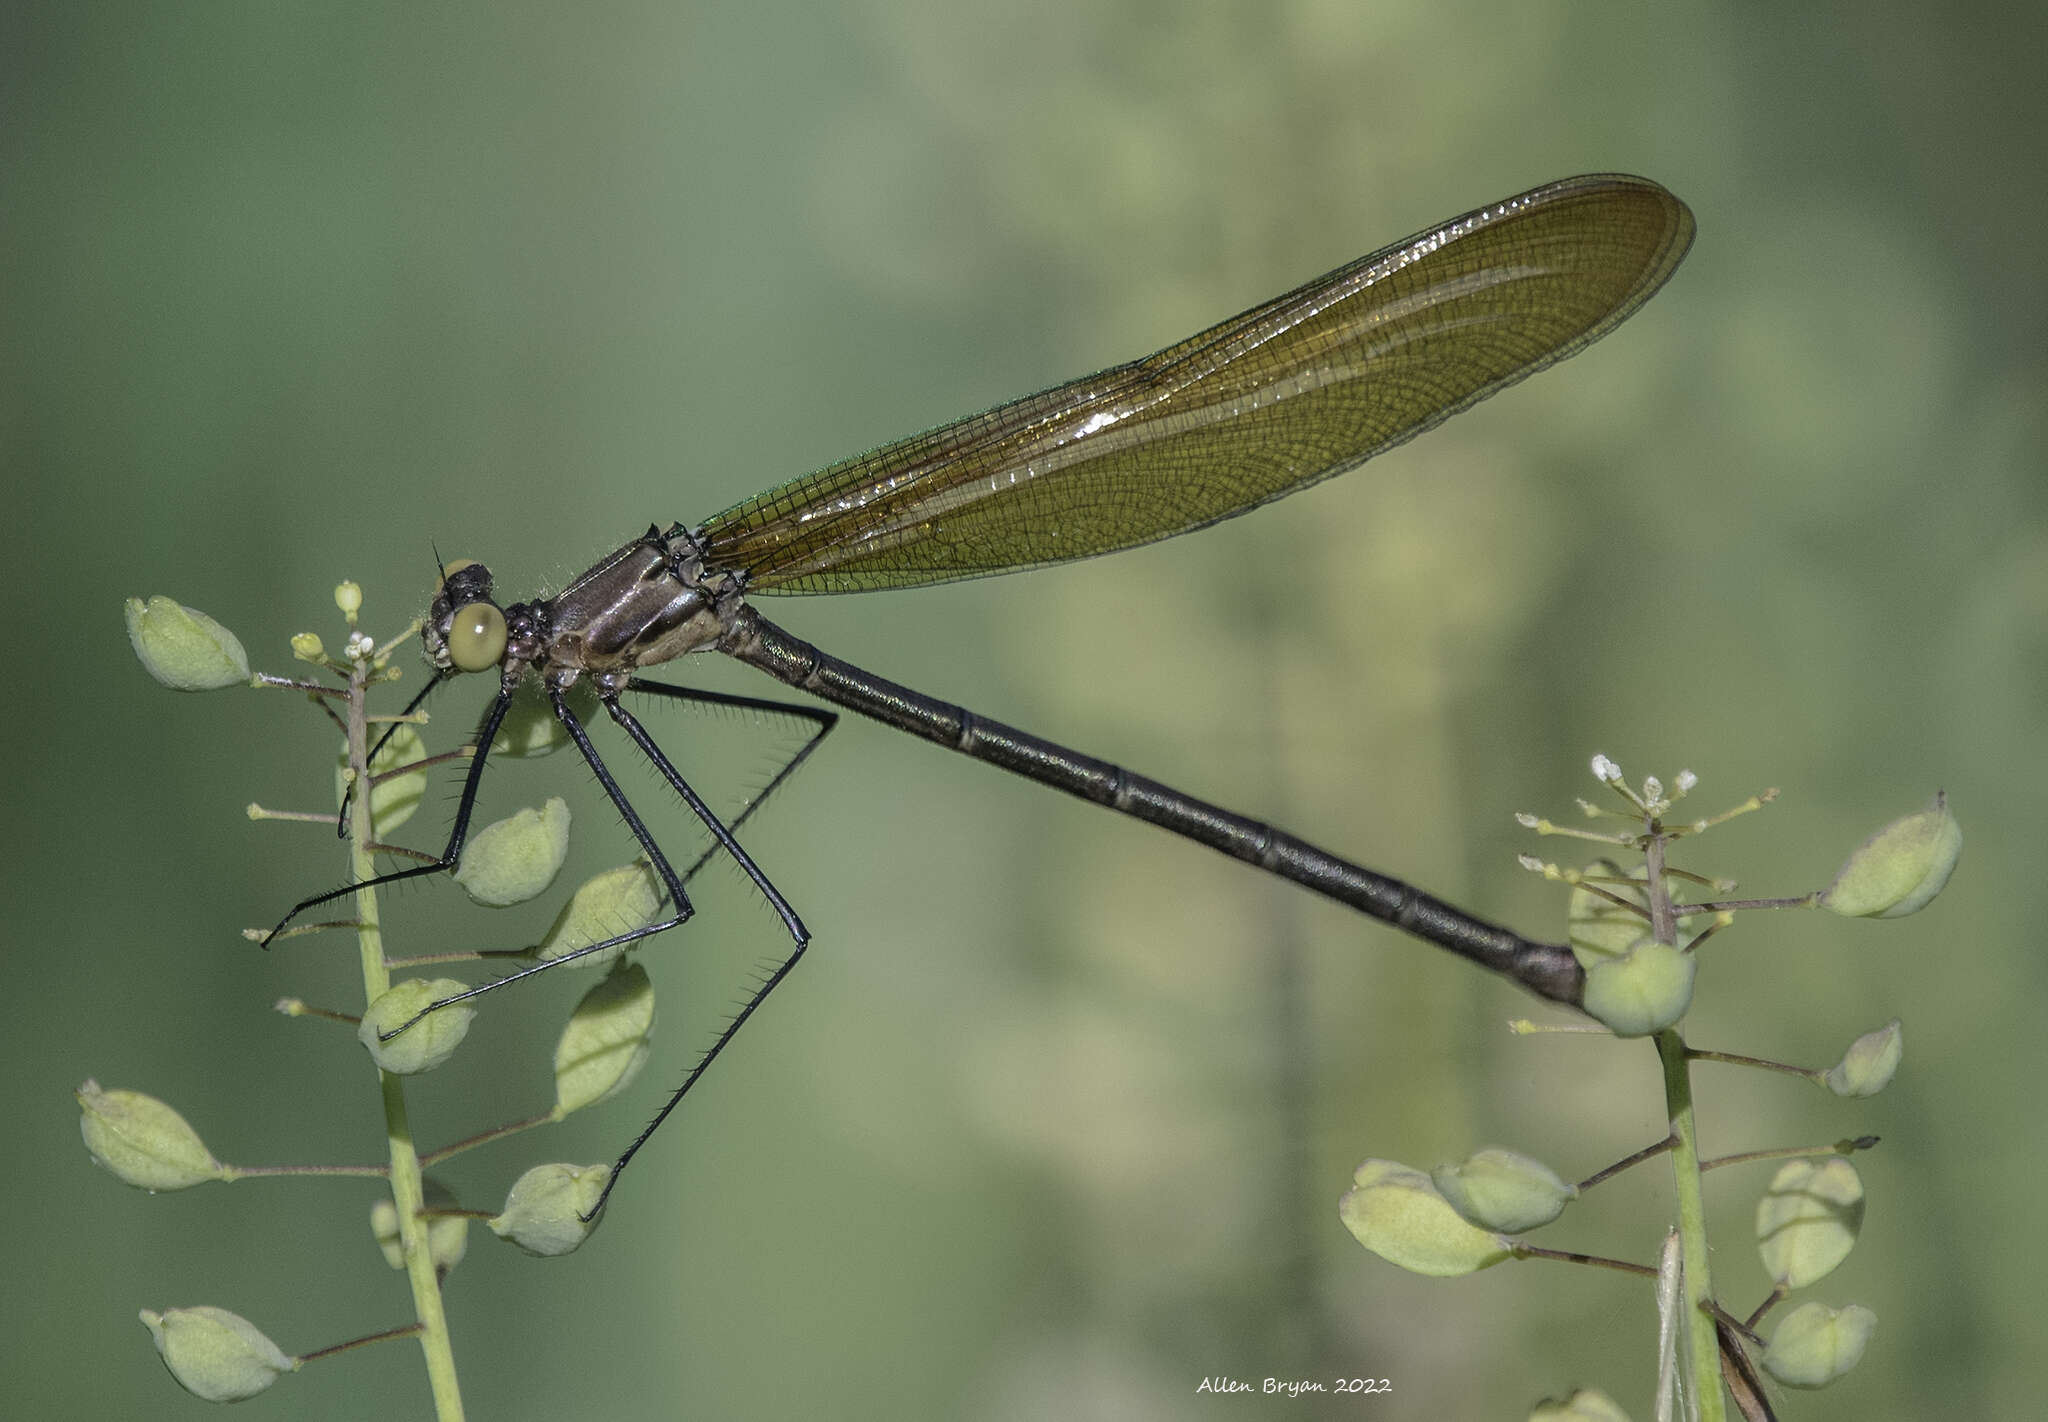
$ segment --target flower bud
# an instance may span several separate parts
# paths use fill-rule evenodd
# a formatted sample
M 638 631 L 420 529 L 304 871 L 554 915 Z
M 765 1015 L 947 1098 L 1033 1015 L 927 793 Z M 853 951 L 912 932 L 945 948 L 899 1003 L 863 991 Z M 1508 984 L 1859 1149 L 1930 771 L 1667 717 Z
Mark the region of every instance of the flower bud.
M 245 650 L 234 634 L 205 614 L 160 595 L 151 597 L 146 604 L 139 598 L 128 598 L 123 608 L 131 645 L 147 671 L 164 686 L 183 691 L 213 690 L 249 681 L 250 671 Z
M 620 966 L 590 990 L 578 1004 L 556 1046 L 554 1058 L 558 1118 L 615 1094 L 637 1075 L 650 1054 L 649 1040 L 654 1022 L 654 991 L 645 969 L 636 963 Z
M 486 1223 L 497 1234 L 535 1256 L 550 1257 L 568 1253 L 579 1247 L 594 1229 L 599 1220 L 583 1221 L 581 1214 L 596 1206 L 611 1172 L 608 1165 L 577 1166 L 566 1164 L 546 1164 L 527 1170 L 513 1186 L 503 1212 Z
M 1481 1228 L 1515 1235 L 1554 1221 L 1578 1192 L 1542 1162 L 1505 1148 L 1487 1146 L 1458 1164 L 1440 1166 L 1431 1172 L 1431 1180 L 1441 1195 L 1463 1218 Z
M 1763 1268 L 1784 1289 L 1799 1289 L 1812 1284 L 1835 1269 L 1851 1253 L 1864 1216 L 1864 1194 L 1859 1175 L 1847 1158 L 1832 1157 L 1821 1160 L 1793 1160 L 1777 1171 L 1766 1194 L 1759 1201 L 1756 1212 L 1756 1231 Z
M 1890 1082 L 1901 1060 L 1903 1050 L 1901 1022 L 1894 1019 L 1885 1026 L 1860 1036 L 1849 1048 L 1841 1061 L 1824 1074 L 1825 1085 L 1836 1094 L 1845 1097 L 1865 1097 L 1877 1094 Z
M 105 1090 L 90 1078 L 74 1093 L 81 1110 L 81 1134 L 92 1159 L 122 1182 L 154 1192 L 181 1189 L 207 1181 L 228 1179 L 230 1172 L 212 1157 L 195 1131 L 177 1111 L 153 1097 L 130 1090 Z
M 662 887 L 649 864 L 643 859 L 595 875 L 578 888 L 536 950 L 538 960 L 549 961 L 652 923 L 662 906 Z M 613 962 L 624 952 L 625 944 L 612 949 L 576 960 L 590 967 Z
M 412 978 L 396 984 L 369 1005 L 356 1034 L 380 1069 L 398 1075 L 413 1075 L 433 1069 L 447 1060 L 461 1043 L 476 1012 L 467 1002 L 454 1004 L 431 1013 L 388 1041 L 381 1036 L 396 1029 L 434 1002 L 468 991 L 468 985 L 457 980 Z
M 334 589 L 334 600 L 338 609 L 349 619 L 353 619 L 360 610 L 363 598 L 361 586 L 352 581 L 343 581 Z
M 264 1392 L 280 1375 L 297 1370 L 301 1361 L 283 1353 L 266 1335 L 236 1313 L 210 1306 L 139 1312 L 167 1369 L 181 1386 L 199 1398 L 214 1402 L 237 1402 Z
M 1859 1362 L 1877 1322 L 1874 1312 L 1856 1303 L 1837 1310 L 1816 1302 L 1807 1302 L 1790 1311 L 1779 1323 L 1762 1358 L 1762 1367 L 1784 1385 L 1797 1388 L 1820 1388 L 1848 1372 Z
M 325 655 L 324 642 L 316 633 L 302 632 L 292 636 L 290 643 L 294 656 L 299 660 L 318 665 L 324 663 Z
M 1690 1007 L 1697 965 L 1695 955 L 1645 937 L 1623 956 L 1596 961 L 1587 968 L 1582 1009 L 1622 1038 L 1652 1035 L 1678 1021 Z
M 1928 809 L 1896 820 L 1877 832 L 1846 860 L 1820 903 L 1842 916 L 1893 918 L 1915 913 L 1940 892 L 1953 872 L 1962 848 L 1962 833 L 1941 792 Z
M 468 1217 L 454 1213 L 431 1214 L 425 1223 L 428 1252 L 438 1275 L 444 1277 L 460 1262 L 466 1253 Z M 402 1271 L 405 1265 L 396 1206 L 390 1196 L 376 1200 L 371 1209 L 371 1226 L 374 1238 L 391 1268 Z M 423 1177 L 422 1184 L 424 1206 L 431 1211 L 454 1211 L 459 1209 L 459 1201 L 447 1187 L 432 1177 Z
M 1340 1199 L 1340 1219 L 1362 1245 L 1397 1266 L 1428 1277 L 1454 1277 L 1474 1272 L 1510 1258 L 1508 1242 L 1462 1219 L 1424 1174 L 1394 1161 L 1369 1159 L 1356 1170 L 1353 1188 Z
M 484 827 L 469 839 L 453 876 L 475 904 L 499 908 L 526 901 L 543 892 L 553 881 L 566 858 L 571 815 L 565 800 L 553 796 L 541 808 L 526 808 Z

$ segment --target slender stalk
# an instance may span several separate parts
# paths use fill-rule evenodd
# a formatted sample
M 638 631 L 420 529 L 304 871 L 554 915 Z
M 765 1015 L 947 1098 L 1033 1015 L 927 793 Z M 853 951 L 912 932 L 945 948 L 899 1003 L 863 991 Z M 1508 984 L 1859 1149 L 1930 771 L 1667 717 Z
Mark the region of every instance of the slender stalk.
M 1627 1169 L 1672 1149 L 1674 1142 L 1672 1136 L 1668 1136 L 1599 1171 L 1578 1183 L 1577 1190 L 1582 1193 Z
M 1726 1422 L 1725 1397 L 1720 1368 L 1720 1346 L 1715 1320 L 1709 1311 L 1714 1304 L 1695 1113 L 1690 1081 L 1688 1049 L 1676 1028 L 1666 1028 L 1654 1038 L 1662 1066 L 1672 1145 L 1671 1151 L 1683 1264 L 1683 1314 L 1689 1340 L 1689 1368 L 1699 1422 Z M 1646 897 L 1650 907 L 1653 932 L 1659 942 L 1676 946 L 1676 921 L 1664 875 L 1664 839 L 1653 832 L 1646 847 Z
M 381 1165 L 281 1165 L 259 1166 L 226 1166 L 220 1179 L 229 1180 L 268 1177 L 331 1177 L 386 1178 L 389 1174 L 389 1166 Z
M 1630 1261 L 1580 1252 L 1551 1249 L 1533 1245 L 1515 1240 L 1510 1247 L 1515 1258 L 1544 1259 L 1603 1268 L 1640 1277 L 1656 1278 L 1659 1273 L 1656 1269 Z
M 1743 1066 L 1793 1075 L 1818 1083 L 1824 1076 L 1823 1072 L 1757 1057 L 1705 1049 L 1688 1049 L 1690 1056 L 1696 1060 Z
M 437 1422 L 461 1422 L 465 1415 L 437 1271 L 429 1250 L 425 1221 L 421 1166 L 411 1135 L 402 1078 L 379 1070 L 387 1133 L 392 1194 L 397 1216 L 400 1245 L 412 1294 Z M 366 696 L 371 664 L 366 656 L 354 662 L 347 686 L 347 753 L 358 791 L 351 799 L 351 872 L 356 882 L 366 884 L 377 872 L 370 848 L 376 841 L 368 766 L 369 753 Z M 357 890 L 357 933 L 366 1004 L 381 996 L 391 986 L 382 943 L 379 908 L 374 889 Z
M 360 1347 L 414 1335 L 420 1332 L 420 1324 L 413 1323 L 318 1349 L 300 1356 L 297 1361 L 304 1363 L 331 1356 Z
M 1804 895 L 1787 897 L 1750 899 L 1734 899 L 1702 902 L 1683 906 L 1679 911 L 1682 915 L 1697 916 L 1701 914 L 1766 909 L 1810 908 L 1819 902 L 1823 891 L 1817 890 Z
M 430 1167 L 461 1153 L 503 1138 L 558 1121 L 560 1117 L 554 1109 L 533 1117 L 501 1125 L 426 1153 L 421 1158 L 422 1167 Z M 492 1218 L 492 1212 L 483 1212 L 481 1217 Z
M 1881 1139 L 1873 1134 L 1824 1144 L 1775 1148 L 1744 1152 L 1702 1160 L 1702 1171 L 1772 1159 L 1810 1157 L 1830 1154 L 1846 1156 L 1862 1150 L 1874 1149 Z

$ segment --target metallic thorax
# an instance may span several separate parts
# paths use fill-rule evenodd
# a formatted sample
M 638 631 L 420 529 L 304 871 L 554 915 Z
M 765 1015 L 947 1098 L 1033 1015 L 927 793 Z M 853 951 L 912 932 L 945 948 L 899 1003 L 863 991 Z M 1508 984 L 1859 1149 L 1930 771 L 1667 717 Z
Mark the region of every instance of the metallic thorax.
M 608 691 L 620 690 L 633 671 L 714 646 L 728 630 L 740 606 L 741 579 L 730 573 L 706 573 L 696 540 L 678 524 L 664 531 L 651 524 L 646 533 L 597 563 L 553 598 L 504 607 L 507 639 L 500 670 L 508 687 L 537 672 L 547 686 L 562 691 L 587 674 Z M 428 656 L 439 669 L 450 670 L 449 631 L 462 610 L 480 603 L 495 606 L 491 573 L 483 564 L 452 563 L 431 605 L 421 637 Z

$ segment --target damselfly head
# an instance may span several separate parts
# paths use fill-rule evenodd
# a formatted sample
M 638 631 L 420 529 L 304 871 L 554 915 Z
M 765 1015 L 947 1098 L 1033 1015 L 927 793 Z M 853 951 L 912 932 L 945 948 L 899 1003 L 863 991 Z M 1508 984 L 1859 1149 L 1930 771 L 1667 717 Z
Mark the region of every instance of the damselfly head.
M 507 644 L 507 619 L 494 601 L 492 578 L 487 566 L 473 560 L 457 559 L 443 566 L 422 635 L 425 651 L 437 667 L 466 672 L 484 671 L 501 664 Z

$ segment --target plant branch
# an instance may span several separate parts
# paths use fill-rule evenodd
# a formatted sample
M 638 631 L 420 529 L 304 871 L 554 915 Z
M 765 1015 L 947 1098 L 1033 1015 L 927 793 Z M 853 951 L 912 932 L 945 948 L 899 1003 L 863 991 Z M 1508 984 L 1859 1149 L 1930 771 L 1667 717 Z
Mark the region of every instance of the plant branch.
M 1667 1027 L 1654 1037 L 1662 1067 L 1672 1142 L 1671 1154 L 1679 1216 L 1683 1269 L 1683 1314 L 1690 1344 L 1689 1371 L 1700 1422 L 1726 1422 L 1718 1330 L 1708 1309 L 1713 1297 L 1695 1112 L 1691 1090 L 1687 1047 L 1676 1028 Z M 1678 928 L 1663 873 L 1665 841 L 1653 833 L 1645 847 L 1646 889 L 1653 932 L 1658 942 L 1676 947 Z
M 424 1215 L 422 1169 L 412 1138 L 401 1076 L 378 1070 L 387 1131 L 392 1195 L 397 1217 L 400 1248 L 410 1286 L 438 1422 L 463 1422 L 464 1411 L 438 1274 L 430 1252 Z M 366 887 L 357 890 L 359 956 L 367 1005 L 389 990 L 390 978 L 384 955 L 378 904 L 374 890 Z M 366 693 L 374 665 L 365 657 L 354 662 L 349 680 L 347 740 L 349 764 L 358 786 L 367 783 L 369 754 Z M 356 883 L 367 885 L 377 872 L 370 848 L 376 841 L 372 796 L 366 793 L 352 796 L 351 871 Z

